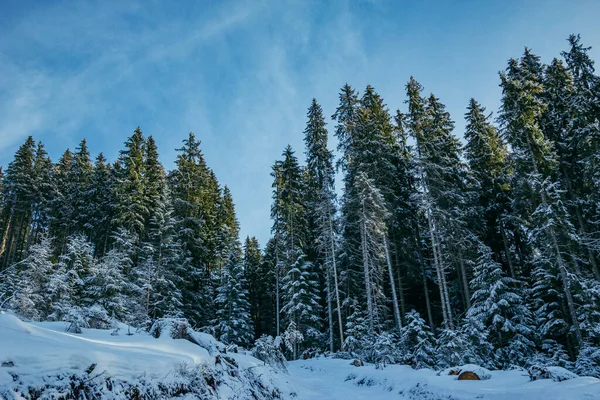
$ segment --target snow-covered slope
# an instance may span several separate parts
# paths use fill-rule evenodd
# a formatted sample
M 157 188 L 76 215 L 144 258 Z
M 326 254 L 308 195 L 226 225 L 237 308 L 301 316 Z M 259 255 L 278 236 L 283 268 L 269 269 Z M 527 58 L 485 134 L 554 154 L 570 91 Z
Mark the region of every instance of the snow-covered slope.
M 362 399 L 375 400 L 402 399 L 445 400 L 496 399 L 557 400 L 600 399 L 600 379 L 582 377 L 556 382 L 549 380 L 530 381 L 526 371 L 492 371 L 490 379 L 483 381 L 458 381 L 456 377 L 430 370 L 414 370 L 406 366 L 392 365 L 380 370 L 371 365 L 353 367 L 348 360 L 324 358 L 290 362 L 288 366 L 289 374 L 281 373 L 263 365 L 261 361 L 244 354 L 223 353 L 223 346 L 208 335 L 195 333 L 195 339 L 201 346 L 182 339 L 175 340 L 164 334 L 158 339 L 144 333 L 127 334 L 127 328 L 123 326 L 118 336 L 112 336 L 111 331 L 86 329 L 82 334 L 65 333 L 65 323 L 26 323 L 11 314 L 0 314 L 0 366 L 0 399 L 40 398 L 55 399 L 61 395 L 85 392 L 86 398 L 117 399 L 161 399 L 174 397 L 192 399 L 253 399 L 344 400 Z
M 483 381 L 459 381 L 456 376 L 451 376 L 424 369 L 416 371 L 407 366 L 391 365 L 382 370 L 376 369 L 371 365 L 360 367 L 351 366 L 349 360 L 329 359 L 323 358 L 291 362 L 288 368 L 298 394 L 298 400 L 356 400 L 360 399 L 377 400 L 405 399 L 424 400 L 460 400 L 483 399 L 506 400 L 587 400 L 600 399 L 600 379 L 581 377 L 561 382 L 555 382 L 548 380 L 530 381 L 526 371 L 491 371 L 491 379 Z
M 175 340 L 165 335 L 157 339 L 145 333 L 127 334 L 127 327 L 123 326 L 118 336 L 111 336 L 111 330 L 84 329 L 82 334 L 65 333 L 65 323 L 24 323 L 12 314 L 0 314 L 0 393 L 0 398 L 18 398 L 22 394 L 35 398 L 39 396 L 50 399 L 59 397 L 83 384 L 81 389 L 93 393 L 91 398 L 98 393 L 103 393 L 101 398 L 114 399 L 134 397 L 135 393 L 142 393 L 144 398 L 167 398 L 186 393 L 191 398 L 254 398 L 263 399 L 288 397 L 273 384 L 271 377 L 278 374 L 257 359 L 246 355 L 216 352 L 209 346 L 201 347 L 186 340 Z M 208 341 L 209 336 L 199 334 L 201 344 Z

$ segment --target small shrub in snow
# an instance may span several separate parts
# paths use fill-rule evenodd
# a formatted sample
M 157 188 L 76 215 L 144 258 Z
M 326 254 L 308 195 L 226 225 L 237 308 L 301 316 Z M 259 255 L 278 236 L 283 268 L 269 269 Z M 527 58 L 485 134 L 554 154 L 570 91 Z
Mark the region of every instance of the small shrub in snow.
M 287 364 L 286 360 L 280 349 L 281 345 L 279 338 L 274 339 L 272 336 L 264 335 L 255 341 L 255 346 L 253 347 L 251 352 L 254 357 L 262 361 L 267 365 L 279 370 L 287 372 L 286 364 Z
M 87 319 L 87 312 L 84 308 L 80 307 L 73 307 L 68 310 L 68 312 L 63 318 L 64 321 L 68 323 L 66 330 L 67 332 L 80 334 L 82 332 L 82 328 L 87 328 L 89 327 Z
M 166 334 L 173 339 L 184 339 L 188 340 L 191 338 L 190 331 L 189 322 L 185 319 L 167 318 L 163 318 L 155 321 L 151 327 L 149 332 L 152 337 L 158 338 Z
M 564 381 L 570 379 L 577 378 L 577 375 L 561 367 L 551 366 L 543 366 L 535 365 L 528 368 L 528 373 L 531 381 L 534 381 L 544 379 L 550 379 L 556 382 Z
M 114 326 L 112 325 L 111 319 L 106 311 L 102 306 L 94 305 L 86 310 L 85 315 L 87 322 L 88 327 L 94 329 L 108 329 Z
M 322 352 L 319 348 L 311 347 L 304 350 L 299 358 L 305 360 L 314 358 L 322 354 Z
M 400 350 L 397 339 L 395 336 L 387 332 L 382 332 L 376 336 L 375 341 L 371 349 L 370 353 L 369 361 L 375 363 L 376 368 L 379 369 L 383 368 L 389 364 L 394 364 L 399 362 L 403 359 L 403 355 Z
M 590 376 L 600 378 L 600 348 L 590 345 L 585 345 L 581 350 L 575 364 L 575 369 L 578 374 L 582 376 Z

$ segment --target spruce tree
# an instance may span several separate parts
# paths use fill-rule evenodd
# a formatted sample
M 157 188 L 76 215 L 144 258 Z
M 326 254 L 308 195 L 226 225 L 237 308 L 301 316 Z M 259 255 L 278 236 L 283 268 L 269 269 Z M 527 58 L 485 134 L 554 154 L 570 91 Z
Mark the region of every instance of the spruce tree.
M 403 328 L 401 339 L 401 343 L 407 350 L 405 362 L 416 369 L 429 368 L 434 369 L 437 364 L 435 352 L 435 339 L 429 328 L 418 312 L 411 310 L 406 316 L 406 324 Z
M 220 340 L 227 344 L 234 344 L 246 347 L 250 345 L 254 338 L 254 332 L 250 310 L 250 304 L 248 300 L 248 294 L 247 283 L 244 273 L 241 255 L 240 243 L 232 245 L 230 257 L 228 261 L 222 269 L 220 276 L 220 280 L 215 301 L 217 308 L 215 324 L 215 330 Z
M 24 144 L 19 147 L 12 162 L 8 164 L 3 181 L 3 211 L 2 242 L 0 246 L 0 254 L 3 268 L 6 268 L 14 262 L 22 260 L 31 220 L 31 214 L 32 196 L 35 194 L 31 179 L 34 174 L 35 143 L 32 137 L 28 137 Z
M 326 288 L 325 292 L 328 317 L 329 343 L 330 351 L 334 351 L 334 310 L 337 317 L 337 324 L 339 332 L 340 348 L 343 348 L 344 343 L 337 261 L 337 227 L 335 201 L 333 158 L 332 152 L 327 148 L 328 134 L 321 106 L 320 106 L 314 98 L 308 112 L 308 122 L 304 132 L 306 149 L 307 163 L 306 169 L 308 178 L 307 189 L 307 204 L 309 219 L 310 234 L 315 238 L 309 241 L 312 251 L 318 254 L 317 261 L 324 276 Z
M 503 100 L 500 119 L 505 137 L 513 149 L 513 159 L 516 166 L 512 184 L 516 192 L 515 196 L 521 196 L 522 200 L 520 207 L 515 209 L 529 233 L 532 256 L 532 265 L 543 268 L 549 256 L 551 265 L 556 265 L 560 276 L 563 293 L 576 345 L 580 346 L 583 340 L 574 301 L 571 272 L 575 258 L 568 262 L 573 241 L 577 236 L 574 228 L 570 221 L 562 199 L 562 190 L 557 178 L 557 158 L 555 149 L 542 130 L 542 117 L 546 107 L 543 101 L 542 68 L 539 58 L 526 49 L 521 61 L 511 60 L 505 73 L 501 74 L 503 93 Z
M 115 201 L 113 196 L 114 176 L 111 170 L 111 166 L 101 152 L 96 158 L 92 175 L 91 182 L 89 210 L 90 219 L 89 224 L 94 228 L 91 232 L 91 241 L 94 246 L 94 253 L 95 257 L 103 257 L 109 249 L 109 242 L 112 231 L 112 220 L 114 219 Z
M 283 306 L 281 310 L 285 317 L 285 321 L 288 325 L 293 323 L 302 335 L 305 341 L 311 344 L 317 343 L 320 336 L 319 330 L 321 325 L 318 287 L 318 283 L 316 274 L 313 270 L 313 265 L 301 250 L 297 250 L 294 258 L 294 262 L 288 269 L 282 283 L 283 301 Z M 297 346 L 294 350 L 298 350 Z
M 92 189 L 93 172 L 94 168 L 90 157 L 90 153 L 87 147 L 87 141 L 83 139 L 73 155 L 73 164 L 71 172 L 71 178 L 69 182 L 68 195 L 70 197 L 69 202 L 73 207 L 70 233 L 81 233 L 90 238 L 91 232 L 94 227 L 90 224 L 91 220 L 91 212 L 90 208 Z
M 467 320 L 474 321 L 475 326 L 483 326 L 487 331 L 487 340 L 494 346 L 496 363 L 501 367 L 507 367 L 511 365 L 525 365 L 528 358 L 535 352 L 535 345 L 533 341 L 534 332 L 532 327 L 533 319 L 522 294 L 519 289 L 523 284 L 505 275 L 499 263 L 493 260 L 491 250 L 483 244 L 479 246 L 479 257 L 475 264 L 474 276 L 470 283 L 473 292 L 471 308 L 467 312 Z
M 480 229 L 480 236 L 486 245 L 491 248 L 497 260 L 501 260 L 508 269 L 512 278 L 517 278 L 511 238 L 512 228 L 507 217 L 510 213 L 510 188 L 508 180 L 508 150 L 496 128 L 492 125 L 484 107 L 477 103 L 475 99 L 471 99 L 465 115 L 466 122 L 464 155 L 467 160 L 475 181 L 476 198 L 473 205 L 477 213 L 482 213 L 484 217 L 484 224 Z
M 145 151 L 146 141 L 140 128 L 138 127 L 125 143 L 125 149 L 120 151 L 119 160 L 121 167 L 116 185 L 117 199 L 116 212 L 114 224 L 134 232 L 141 239 L 144 233 L 144 227 L 148 213 L 148 209 L 145 198 L 146 185 L 145 170 Z

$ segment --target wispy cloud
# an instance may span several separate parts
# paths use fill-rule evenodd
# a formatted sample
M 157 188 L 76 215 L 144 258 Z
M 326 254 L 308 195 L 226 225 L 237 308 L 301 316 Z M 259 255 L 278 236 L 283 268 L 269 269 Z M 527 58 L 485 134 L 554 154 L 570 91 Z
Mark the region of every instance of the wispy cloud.
M 587 44 L 600 48 L 600 40 L 591 9 L 600 9 L 592 2 L 580 7 L 556 4 L 551 7 L 524 7 L 516 0 L 493 4 L 482 2 L 462 6 L 443 1 L 428 7 L 417 2 L 336 0 L 324 2 L 316 0 L 275 0 L 204 2 L 184 0 L 175 2 L 110 0 L 83 2 L 45 2 L 14 14 L 3 4 L 0 28 L 0 165 L 8 164 L 17 145 L 29 134 L 44 141 L 55 159 L 66 147 L 73 147 L 86 136 L 93 151 L 103 151 L 113 160 L 126 137 L 137 125 L 157 139 L 163 163 L 171 169 L 176 149 L 189 131 L 194 131 L 203 142 L 203 150 L 210 166 L 214 168 L 220 181 L 231 188 L 244 234 L 257 234 L 263 245 L 269 235 L 271 194 L 270 167 L 289 142 L 302 160 L 305 112 L 313 96 L 321 102 L 327 117 L 334 112 L 340 87 L 347 81 L 361 91 L 368 82 L 376 87 L 392 110 L 404 106 L 404 85 L 411 74 L 448 104 L 460 136 L 462 116 L 468 97 L 476 96 L 493 111 L 499 99 L 496 74 L 508 57 L 518 55 L 525 44 L 541 51 L 543 57 L 558 54 L 568 33 L 580 31 Z M 532 14 L 539 23 L 530 24 Z

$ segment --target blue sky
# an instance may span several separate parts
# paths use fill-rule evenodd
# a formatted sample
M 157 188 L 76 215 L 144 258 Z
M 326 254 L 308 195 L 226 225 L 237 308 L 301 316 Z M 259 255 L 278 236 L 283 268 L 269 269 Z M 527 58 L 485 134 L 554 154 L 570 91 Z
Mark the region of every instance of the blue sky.
M 270 234 L 270 166 L 289 142 L 303 159 L 303 133 L 306 111 L 313 96 L 321 103 L 327 116 L 334 112 L 340 87 L 347 82 L 359 90 L 371 83 L 383 97 L 391 110 L 404 107 L 404 86 L 411 74 L 446 104 L 456 123 L 456 135 L 462 135 L 464 110 L 470 97 L 475 97 L 491 111 L 497 111 L 500 95 L 498 71 L 504 68 L 509 57 L 518 57 L 526 45 L 548 62 L 566 48 L 566 39 L 570 33 L 581 33 L 584 44 L 594 47 L 591 56 L 600 61 L 599 0 L 541 1 L 407 1 L 191 1 L 33 1 L 3 0 L 0 4 L 0 165 L 8 165 L 17 146 L 29 135 L 44 142 L 55 161 L 67 147 L 74 148 L 83 137 L 87 138 L 94 156 L 101 150 L 113 161 L 125 140 L 139 124 L 144 132 L 156 138 L 164 165 L 171 170 L 180 141 L 192 130 L 200 138 L 207 162 L 215 171 L 221 183 L 231 188 L 244 235 L 256 235 L 263 246 Z

